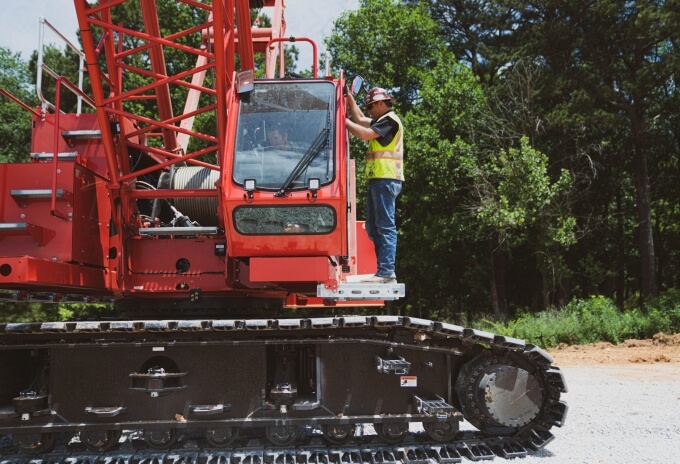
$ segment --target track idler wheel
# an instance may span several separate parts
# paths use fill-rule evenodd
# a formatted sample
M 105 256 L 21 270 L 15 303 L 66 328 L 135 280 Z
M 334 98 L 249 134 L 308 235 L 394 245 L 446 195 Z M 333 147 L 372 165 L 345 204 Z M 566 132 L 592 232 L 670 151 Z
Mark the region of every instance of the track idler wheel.
M 269 441 L 273 444 L 277 446 L 286 446 L 292 444 L 296 439 L 298 434 L 297 427 L 293 426 L 270 426 L 266 428 L 266 435 Z
M 402 423 L 382 423 L 374 424 L 375 431 L 380 438 L 386 443 L 394 444 L 399 442 L 407 435 L 409 428 L 408 423 L 404 422 Z
M 355 435 L 355 424 L 331 424 L 323 426 L 323 435 L 325 440 L 330 444 L 341 445 L 348 443 Z
M 121 436 L 121 431 L 111 430 L 104 431 L 98 431 L 80 432 L 80 441 L 86 448 L 92 451 L 99 452 L 110 450 L 118 444 Z
M 205 437 L 207 442 L 214 447 L 219 448 L 227 447 L 233 443 L 238 436 L 239 430 L 237 427 L 221 427 L 223 428 L 207 429 Z
M 485 352 L 470 360 L 462 370 L 456 382 L 456 389 L 465 419 L 481 431 L 498 435 L 513 435 L 520 428 L 532 422 L 539 416 L 545 400 L 544 386 L 532 366 L 521 366 L 510 359 Z

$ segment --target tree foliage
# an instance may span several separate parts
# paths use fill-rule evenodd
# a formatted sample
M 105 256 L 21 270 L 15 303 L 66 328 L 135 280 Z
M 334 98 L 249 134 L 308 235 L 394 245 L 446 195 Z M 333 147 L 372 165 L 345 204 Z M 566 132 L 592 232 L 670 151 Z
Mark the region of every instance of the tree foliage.
M 400 204 L 400 234 L 398 274 L 406 282 L 410 297 L 404 309 L 421 313 L 494 311 L 501 316 L 522 307 L 539 309 L 597 292 L 610 296 L 621 307 L 629 297 L 653 295 L 657 290 L 677 287 L 680 277 L 673 240 L 677 239 L 678 107 L 677 96 L 679 14 L 678 1 L 481 0 L 363 1 L 359 11 L 341 16 L 330 39 L 337 65 L 399 89 L 393 70 L 400 69 L 399 80 L 409 76 L 410 93 L 399 93 L 406 129 L 407 182 Z M 416 17 L 422 34 L 411 33 L 401 43 L 392 29 L 403 20 L 393 8 L 407 11 L 413 25 Z M 449 59 L 460 62 L 475 78 L 462 80 L 457 67 L 432 65 Z M 431 28 L 434 20 L 440 35 L 426 47 L 421 46 L 423 34 Z M 393 55 L 385 54 L 380 46 L 389 41 Z M 422 72 L 408 73 L 415 61 Z
M 346 11 L 336 20 L 334 30 L 325 42 L 336 66 L 343 69 L 350 75 L 360 74 L 374 85 L 390 89 L 393 95 L 404 108 L 414 103 L 417 99 L 421 78 L 436 64 L 444 44 L 438 36 L 438 27 L 422 5 L 407 5 L 395 0 L 362 0 L 360 7 L 357 11 Z
M 30 150 L 30 133 L 31 115 L 14 102 L 0 94 L 0 140 L 2 144 L 2 150 L 0 150 L 0 162 L 19 162 L 28 160 L 27 154 Z M 12 52 L 8 49 L 0 47 L 0 87 L 30 106 L 37 105 L 37 100 L 32 94 L 30 75 L 27 64 L 23 61 L 20 54 Z

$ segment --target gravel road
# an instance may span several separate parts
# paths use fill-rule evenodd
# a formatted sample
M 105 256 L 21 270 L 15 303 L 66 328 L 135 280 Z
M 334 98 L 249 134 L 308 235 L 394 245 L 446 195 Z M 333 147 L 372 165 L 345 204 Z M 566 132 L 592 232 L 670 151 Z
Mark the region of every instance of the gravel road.
M 520 460 L 505 461 L 497 458 L 494 462 L 516 462 L 520 464 L 616 464 L 621 463 L 680 464 L 680 365 L 676 363 L 662 363 L 647 365 L 609 365 L 581 367 L 577 366 L 562 367 L 569 392 L 562 397 L 569 403 L 569 409 L 564 427 L 551 429 L 556 438 L 543 449 Z

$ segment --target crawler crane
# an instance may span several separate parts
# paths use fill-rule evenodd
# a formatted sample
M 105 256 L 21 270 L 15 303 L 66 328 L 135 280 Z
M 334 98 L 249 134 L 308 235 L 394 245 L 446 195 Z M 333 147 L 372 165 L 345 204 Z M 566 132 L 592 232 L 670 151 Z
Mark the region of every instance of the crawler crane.
M 375 272 L 373 248 L 355 212 L 355 170 L 345 126 L 346 99 L 362 82 L 319 72 L 316 45 L 309 38 L 285 38 L 284 0 L 98 0 L 75 0 L 83 51 L 72 45 L 88 78 L 76 84 L 42 63 L 41 45 L 37 86 L 43 103 L 36 109 L 1 91 L 32 114 L 32 147 L 24 163 L 0 164 L 0 296 L 18 309 L 33 301 L 64 303 L 102 302 L 114 305 L 115 319 L 0 324 L 0 464 L 45 463 L 273 463 L 452 462 L 524 456 L 552 440 L 551 427 L 563 425 L 567 410 L 563 375 L 545 351 L 524 341 L 436 321 L 383 314 L 382 303 L 405 296 L 404 284 L 363 284 L 360 277 Z M 283 46 L 291 41 L 313 48 L 314 64 L 309 78 L 286 72 Z M 251 9 L 269 8 L 273 26 L 260 28 L 251 21 Z M 275 127 L 288 133 L 288 145 L 268 146 L 267 133 Z M 375 307 L 375 316 L 342 316 L 350 306 Z M 43 77 L 50 76 L 55 87 L 54 102 L 42 96 Z M 77 95 L 78 110 L 63 112 L 65 94 Z M 168 18 L 179 13 L 192 20 L 177 29 Z M 305 308 L 306 317 L 285 317 L 285 308 Z M 264 70 L 255 70 L 257 53 L 264 53 Z

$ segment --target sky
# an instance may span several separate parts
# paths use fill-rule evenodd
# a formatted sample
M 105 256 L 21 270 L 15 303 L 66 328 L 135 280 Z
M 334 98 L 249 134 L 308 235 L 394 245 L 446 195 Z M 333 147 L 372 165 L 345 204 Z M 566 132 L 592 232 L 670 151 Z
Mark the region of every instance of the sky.
M 8 48 L 14 52 L 21 52 L 23 59 L 28 60 L 33 50 L 37 49 L 39 40 L 39 18 L 43 17 L 73 43 L 77 45 L 76 32 L 78 25 L 72 0 L 0 0 L 0 46 Z M 322 39 L 330 35 L 334 20 L 345 10 L 356 10 L 359 5 L 359 0 L 285 0 L 286 36 L 308 37 L 315 41 L 321 54 L 326 50 Z M 311 68 L 312 58 L 312 46 L 305 42 L 298 42 L 297 46 L 300 51 L 298 70 Z M 55 43 L 61 46 L 61 42 L 52 32 L 46 29 L 45 36 L 45 43 Z M 272 15 L 274 8 L 264 8 L 265 12 Z M 322 72 L 325 64 L 320 61 L 320 68 Z

